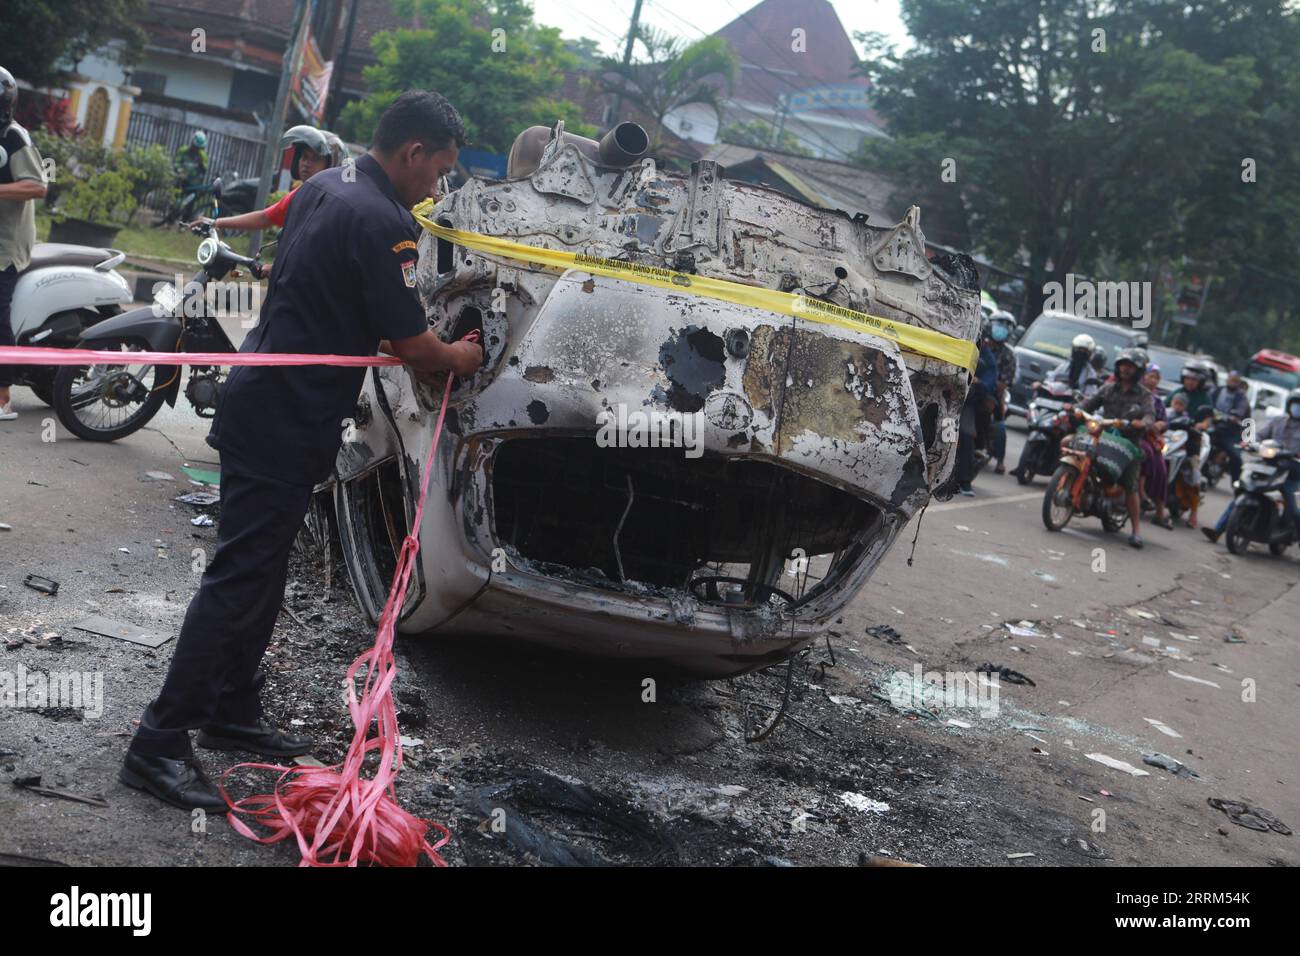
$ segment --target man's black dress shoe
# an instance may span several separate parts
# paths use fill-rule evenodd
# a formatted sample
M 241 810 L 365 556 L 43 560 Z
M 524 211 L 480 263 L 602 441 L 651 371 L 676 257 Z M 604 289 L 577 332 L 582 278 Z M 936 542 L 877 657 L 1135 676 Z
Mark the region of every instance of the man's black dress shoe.
M 286 757 L 307 754 L 314 746 L 314 741 L 309 737 L 293 735 L 277 729 L 263 719 L 255 725 L 213 725 L 200 730 L 196 739 L 197 745 L 205 749 L 245 751 L 268 756 Z
M 142 755 L 129 750 L 119 773 L 119 779 L 128 786 L 145 791 L 168 803 L 188 810 L 199 809 L 215 813 L 224 813 L 229 809 L 226 801 L 195 759 L 174 759 Z

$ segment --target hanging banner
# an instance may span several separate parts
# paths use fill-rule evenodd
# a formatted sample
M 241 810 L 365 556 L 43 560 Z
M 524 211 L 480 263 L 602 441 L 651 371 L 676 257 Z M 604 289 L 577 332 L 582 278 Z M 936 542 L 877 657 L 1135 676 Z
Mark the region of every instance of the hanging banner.
M 301 44 L 300 60 L 295 71 L 291 87 L 291 97 L 295 106 L 305 118 L 312 120 L 317 124 L 323 122 L 333 65 L 332 61 L 325 61 L 310 27 L 310 21 L 305 19 L 303 27 L 305 35 Z

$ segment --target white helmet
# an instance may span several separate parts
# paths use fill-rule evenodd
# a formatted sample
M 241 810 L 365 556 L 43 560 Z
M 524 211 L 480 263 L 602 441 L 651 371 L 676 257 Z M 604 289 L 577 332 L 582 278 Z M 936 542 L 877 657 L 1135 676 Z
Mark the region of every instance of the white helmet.
M 1086 333 L 1080 333 L 1073 338 L 1072 343 L 1072 350 L 1086 350 L 1090 356 L 1095 346 L 1094 338 Z

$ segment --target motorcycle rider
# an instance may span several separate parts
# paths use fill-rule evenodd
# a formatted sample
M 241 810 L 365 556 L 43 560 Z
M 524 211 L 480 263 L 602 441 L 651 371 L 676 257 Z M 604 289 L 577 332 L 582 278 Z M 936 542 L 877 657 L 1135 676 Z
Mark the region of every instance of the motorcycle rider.
M 1228 470 L 1234 482 L 1240 478 L 1242 466 L 1242 454 L 1239 446 L 1244 427 L 1243 423 L 1250 415 L 1250 408 L 1243 379 L 1238 370 L 1229 371 L 1224 387 L 1219 389 L 1214 399 L 1214 409 L 1222 419 L 1215 426 L 1212 432 L 1212 447 L 1226 454 L 1228 458 Z
M 1201 432 L 1188 415 L 1188 403 L 1187 394 L 1180 390 L 1171 396 L 1168 408 L 1168 426 L 1186 431 L 1186 451 L 1188 459 L 1193 463 L 1199 462 Z M 1199 487 L 1191 487 L 1180 481 L 1175 483 L 1174 492 L 1180 503 L 1187 511 L 1187 516 L 1184 520 L 1189 527 L 1196 528 L 1198 524 L 1198 514 L 1201 494 Z
M 1125 437 L 1137 444 L 1142 434 L 1153 426 L 1155 415 L 1151 392 L 1142 384 L 1141 378 L 1147 357 L 1141 349 L 1127 348 L 1120 352 L 1115 361 L 1115 380 L 1108 382 L 1081 403 L 1080 408 L 1091 413 L 1100 408 L 1104 417 L 1126 420 Z M 1132 529 L 1128 539 L 1130 546 L 1141 549 L 1144 545 L 1140 532 L 1140 501 L 1138 489 L 1142 460 L 1140 454 L 1126 467 L 1118 482 L 1126 492 L 1126 505 Z
M 963 407 L 959 429 L 955 478 L 959 493 L 965 496 L 974 496 L 972 485 L 975 473 L 975 449 L 987 446 L 992 407 L 996 404 L 996 394 L 998 377 L 997 358 L 991 339 L 985 329 L 980 336 L 978 363 Z
M 1094 377 L 1093 361 L 1096 344 L 1091 335 L 1081 332 L 1072 339 L 1070 356 L 1055 367 L 1048 375 L 1048 380 L 1064 382 L 1072 389 L 1080 392 L 1087 396 L 1095 390 L 1095 386 L 1090 390 L 1088 384 L 1089 378 Z
M 1014 349 L 1010 344 L 1009 339 L 1015 327 L 1015 319 L 1008 311 L 996 311 L 988 321 L 988 335 L 989 345 L 997 359 L 996 406 L 993 413 L 990 456 L 996 461 L 995 474 L 1005 473 L 1007 396 L 1018 375 L 1018 362 Z
M 323 170 L 340 164 L 346 154 L 346 148 L 340 138 L 331 132 L 306 125 L 297 125 L 285 131 L 280 141 L 281 152 L 293 151 L 289 161 L 291 178 L 301 184 Z M 272 226 L 283 227 L 288 206 L 297 190 L 295 186 L 284 197 L 265 209 L 234 216 L 213 219 L 202 218 L 190 226 L 203 222 L 224 231 L 242 231 L 263 230 Z
M 1259 442 L 1271 439 L 1277 442 L 1286 450 L 1300 455 L 1300 389 L 1294 389 L 1287 395 L 1286 414 L 1271 417 L 1255 434 Z M 1282 527 L 1291 529 L 1293 534 L 1300 528 L 1295 496 L 1300 487 L 1300 461 L 1293 460 L 1284 463 L 1289 475 L 1282 488 L 1284 515 Z M 1213 529 L 1202 527 L 1202 533 L 1212 542 L 1217 542 L 1227 525 L 1235 504 L 1235 497 L 1217 521 Z
M 0 66 L 0 346 L 13 346 L 15 342 L 11 321 L 10 306 L 20 272 L 27 267 L 36 238 L 35 223 L 35 200 L 45 197 L 46 187 L 42 159 L 24 128 L 13 121 L 18 89 L 12 74 Z M 11 408 L 10 387 L 15 380 L 12 366 L 0 365 L 0 422 L 18 418 Z
M 1186 397 L 1188 416 L 1195 422 L 1203 421 L 1206 409 L 1214 410 L 1214 399 L 1207 384 L 1214 376 L 1213 371 L 1202 361 L 1194 359 L 1185 364 L 1181 371 L 1182 387 L 1179 392 Z
M 1155 514 L 1152 522 L 1171 531 L 1174 525 L 1165 512 L 1168 478 L 1167 464 L 1165 460 L 1161 435 L 1168 427 L 1168 413 L 1157 391 L 1161 376 L 1158 365 L 1150 363 L 1143 377 L 1143 385 L 1151 392 L 1156 420 L 1152 428 L 1144 433 L 1140 445 L 1143 451 L 1142 482 L 1143 497 L 1151 504 Z
M 199 191 L 206 183 L 208 160 L 206 149 L 207 138 L 204 132 L 196 131 L 188 145 L 178 149 L 174 162 L 177 185 L 182 192 L 183 200 L 180 215 L 181 221 L 187 221 L 192 215 Z

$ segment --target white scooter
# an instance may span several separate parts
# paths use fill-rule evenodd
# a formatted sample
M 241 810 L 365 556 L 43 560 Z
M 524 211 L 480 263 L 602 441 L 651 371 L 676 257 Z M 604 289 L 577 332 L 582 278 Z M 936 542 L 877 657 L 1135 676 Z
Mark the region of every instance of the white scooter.
M 34 246 L 30 263 L 18 278 L 11 301 L 10 320 L 16 344 L 20 346 L 71 347 L 76 345 L 84 331 L 96 323 L 119 313 L 133 301 L 132 289 L 115 269 L 125 258 L 125 254 L 116 250 L 57 243 L 39 243 Z M 56 367 L 16 365 L 16 384 L 29 386 L 42 402 L 51 406 Z

